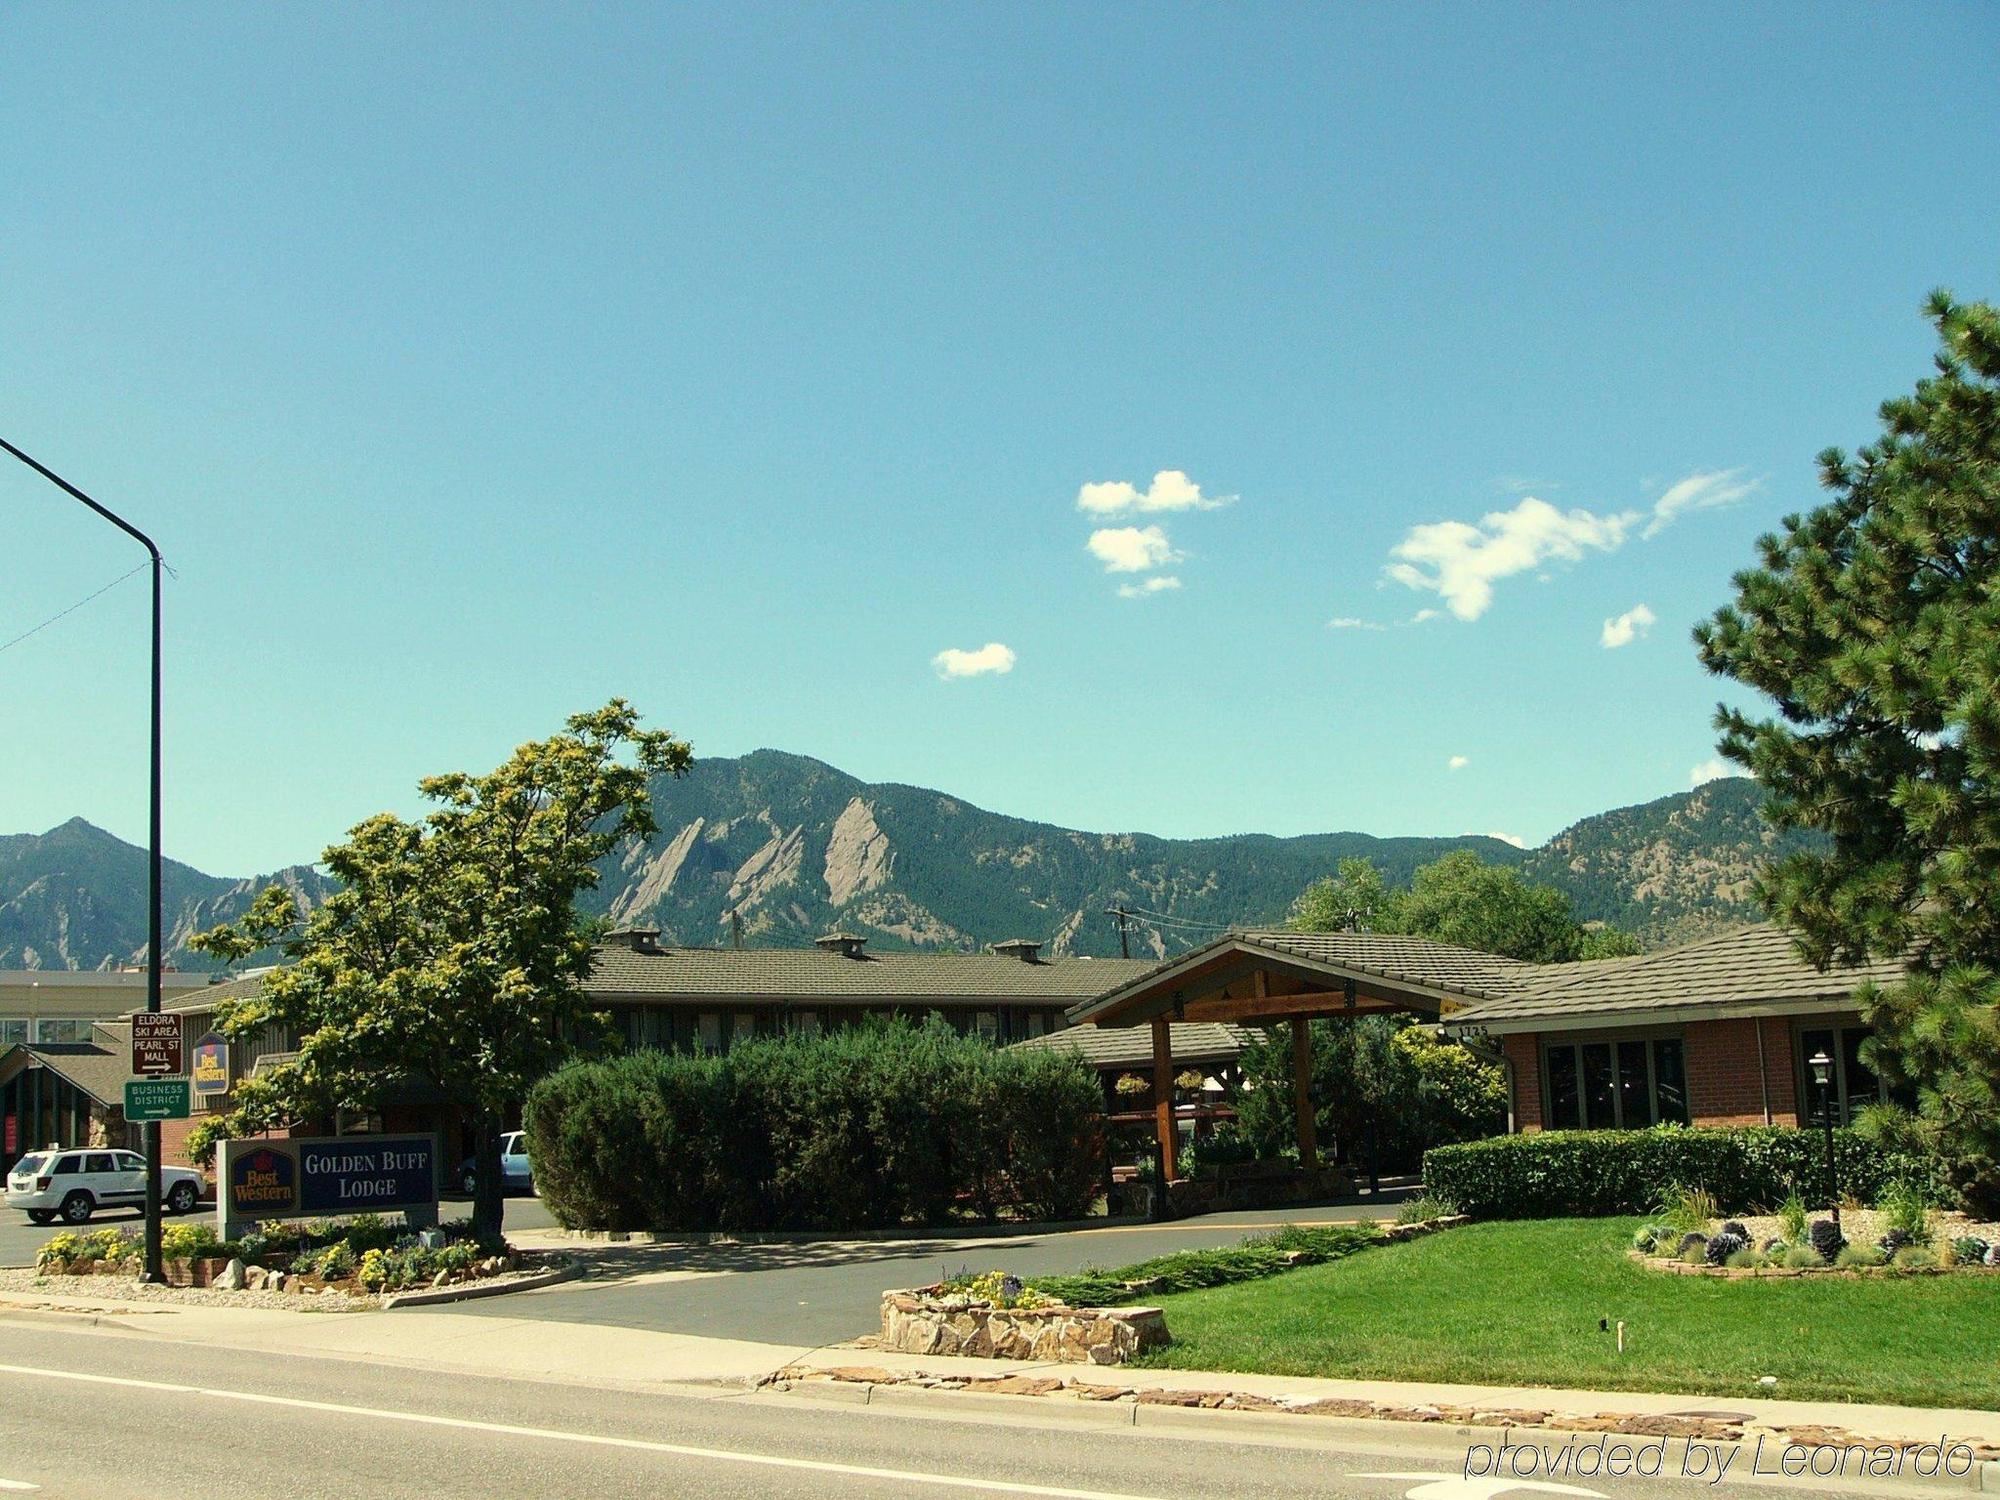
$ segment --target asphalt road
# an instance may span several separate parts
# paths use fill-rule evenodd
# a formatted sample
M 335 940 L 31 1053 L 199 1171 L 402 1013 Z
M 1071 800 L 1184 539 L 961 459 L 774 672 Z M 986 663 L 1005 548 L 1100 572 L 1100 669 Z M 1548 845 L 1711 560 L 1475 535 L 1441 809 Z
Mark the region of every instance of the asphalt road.
M 1025 1403 L 1023 1412 L 824 1404 L 783 1393 L 715 1395 L 438 1375 L 425 1371 L 206 1348 L 199 1353 L 167 1339 L 0 1317 L 0 1490 L 82 1500 L 160 1500 L 227 1495 L 240 1500 L 354 1500 L 355 1496 L 480 1500 L 519 1496 L 824 1500 L 828 1497 L 1059 1496 L 1075 1500 L 1269 1500 L 1330 1497 L 1482 1500 L 1497 1488 L 1463 1483 L 1467 1440 L 1433 1428 L 1264 1434 L 1227 1422 L 1122 1429 L 1104 1424 L 1105 1412 L 1057 1416 Z M 1746 1486 L 1599 1480 L 1567 1493 L 1627 1500 L 1753 1492 Z
M 1165 1225 L 1121 1225 L 1062 1232 L 1035 1232 L 983 1239 L 926 1238 L 892 1241 L 682 1245 L 584 1245 L 576 1248 L 590 1269 L 587 1278 L 536 1292 L 453 1305 L 452 1312 L 469 1317 L 529 1317 L 791 1345 L 840 1343 L 877 1330 L 882 1291 L 923 1284 L 962 1270 L 1060 1273 L 1119 1266 L 1181 1249 L 1233 1245 L 1249 1234 L 1282 1222 L 1369 1218 L 1391 1213 L 1400 1195 L 1385 1193 L 1382 1201 L 1340 1206 L 1216 1214 Z

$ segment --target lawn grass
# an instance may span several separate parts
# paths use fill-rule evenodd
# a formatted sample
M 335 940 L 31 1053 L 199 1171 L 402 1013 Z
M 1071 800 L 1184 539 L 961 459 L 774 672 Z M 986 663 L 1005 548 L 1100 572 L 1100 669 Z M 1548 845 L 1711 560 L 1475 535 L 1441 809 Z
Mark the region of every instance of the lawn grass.
M 1477 1224 L 1257 1281 L 1161 1297 L 1173 1343 L 1139 1361 L 1151 1366 L 1311 1376 L 1751 1395 L 2000 1409 L 2000 1277 L 1977 1275 L 1724 1279 L 1668 1274 L 1629 1261 L 1624 1253 L 1640 1220 L 1619 1218 Z M 1621 1356 L 1599 1319 L 1627 1323 L 1627 1352 Z M 1762 1375 L 1779 1377 L 1775 1390 L 1759 1390 Z

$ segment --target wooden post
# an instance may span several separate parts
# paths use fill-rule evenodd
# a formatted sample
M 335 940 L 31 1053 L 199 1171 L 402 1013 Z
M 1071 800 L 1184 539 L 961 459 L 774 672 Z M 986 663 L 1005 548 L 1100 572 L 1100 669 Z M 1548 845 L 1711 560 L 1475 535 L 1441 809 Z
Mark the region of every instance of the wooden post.
M 1294 1090 L 1300 1162 L 1302 1169 L 1310 1171 L 1317 1167 L 1314 1113 L 1310 1092 L 1311 1060 L 1310 1017 L 1299 1015 L 1292 1018 Z
M 1153 1064 L 1153 1084 L 1155 1100 L 1156 1136 L 1159 1141 L 1164 1182 L 1177 1178 L 1177 1143 L 1175 1135 L 1170 1023 L 1164 1016 L 1152 1020 Z

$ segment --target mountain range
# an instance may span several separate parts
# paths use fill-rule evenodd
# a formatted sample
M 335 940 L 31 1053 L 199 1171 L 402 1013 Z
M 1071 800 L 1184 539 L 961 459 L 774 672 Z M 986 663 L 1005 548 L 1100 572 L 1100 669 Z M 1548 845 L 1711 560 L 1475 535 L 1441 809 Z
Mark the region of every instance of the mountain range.
M 665 941 L 687 945 L 802 943 L 836 927 L 861 933 L 879 946 L 970 950 L 1009 937 L 1042 940 L 1050 953 L 1118 954 L 1122 937 L 1108 907 L 1130 910 L 1124 938 L 1135 955 L 1169 955 L 1201 942 L 1225 925 L 1278 924 L 1303 887 L 1351 855 L 1367 856 L 1395 883 L 1447 852 L 1463 847 L 1567 893 L 1579 919 L 1625 927 L 1653 946 L 1759 918 L 1750 883 L 1760 863 L 1791 846 L 1761 823 L 1755 782 L 1729 777 L 1684 793 L 1586 818 L 1534 850 L 1485 836 L 1384 838 L 1360 833 L 1170 839 L 1135 833 L 1089 833 L 989 812 L 942 792 L 898 784 L 868 784 L 807 756 L 763 750 L 699 762 L 686 778 L 653 786 L 658 836 L 610 856 L 588 908 L 619 923 L 659 927 Z M 145 940 L 145 852 L 76 817 L 45 834 L 0 836 L 0 967 L 95 969 L 139 961 Z M 331 882 L 308 864 L 245 880 L 214 876 L 168 861 L 163 887 L 172 962 L 191 969 L 208 963 L 184 948 L 191 933 L 235 916 L 264 885 L 281 882 L 310 904 L 324 897 Z

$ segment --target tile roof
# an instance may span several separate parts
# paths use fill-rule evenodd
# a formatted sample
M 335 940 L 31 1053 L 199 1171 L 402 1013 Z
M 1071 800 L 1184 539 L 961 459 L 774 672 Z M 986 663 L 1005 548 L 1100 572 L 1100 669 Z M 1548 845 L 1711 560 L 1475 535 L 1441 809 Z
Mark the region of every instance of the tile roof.
M 1621 1018 L 1654 1012 L 1761 1004 L 1842 1004 L 1864 982 L 1890 983 L 1903 975 L 1902 960 L 1882 960 L 1855 967 L 1820 971 L 1799 956 L 1785 928 L 1763 924 L 1716 935 L 1661 952 L 1632 957 L 1536 967 L 1536 981 L 1520 993 L 1475 1005 L 1450 1017 L 1450 1025 L 1510 1026 L 1523 1020 Z
M 1150 1066 L 1152 1058 L 1151 1027 L 1101 1027 L 1085 1024 L 1011 1044 L 1015 1049 L 1074 1050 L 1095 1068 Z M 1233 1060 L 1257 1034 L 1250 1029 L 1226 1023 L 1183 1022 L 1171 1024 L 1171 1049 L 1176 1062 L 1218 1061 Z
M 852 958 L 814 948 L 705 949 L 662 946 L 657 952 L 637 952 L 617 944 L 598 947 L 586 989 L 593 997 L 648 999 L 784 999 L 905 1002 L 936 1000 L 1073 1003 L 1113 987 L 1153 967 L 1149 960 L 1066 958 L 1032 962 L 1005 955 L 883 952 Z
M 94 1043 L 31 1045 L 25 1049 L 44 1066 L 102 1104 L 122 1107 L 124 1084 L 132 1078 L 129 1068 L 129 1052 Z
M 1395 981 L 1472 996 L 1501 996 L 1519 993 L 1529 987 L 1545 966 L 1417 936 L 1350 932 L 1314 934 L 1277 930 L 1248 930 L 1232 935 L 1263 947 Z

